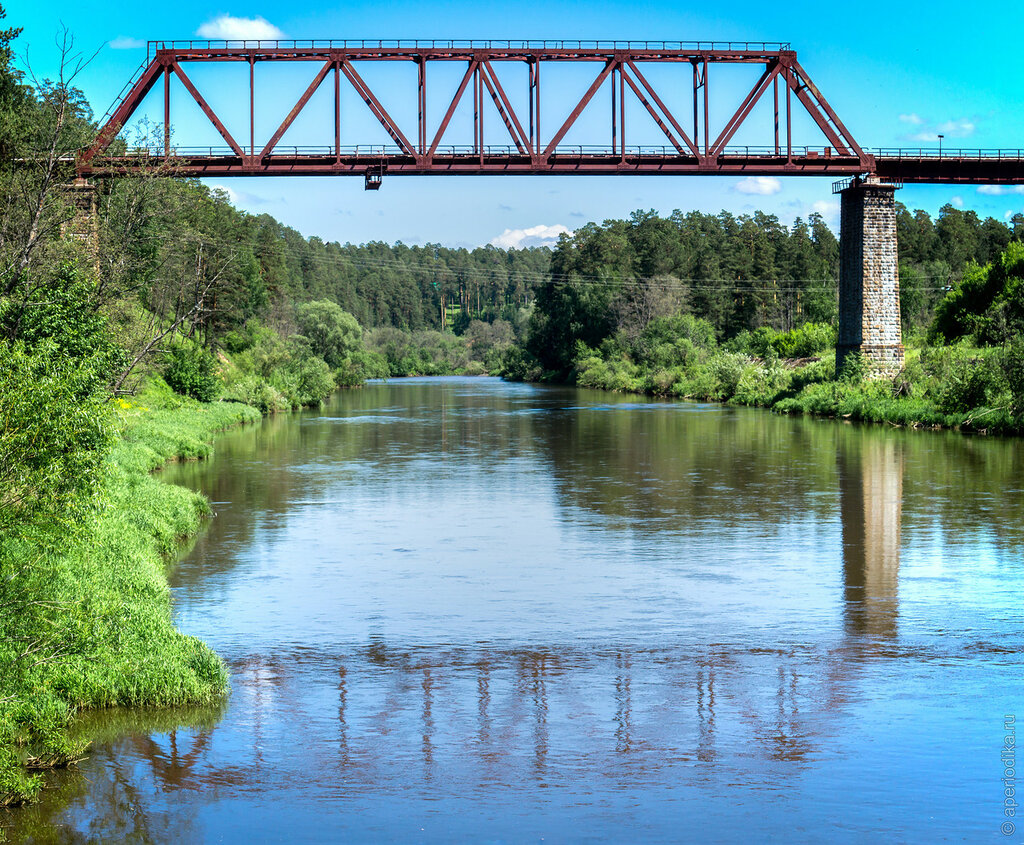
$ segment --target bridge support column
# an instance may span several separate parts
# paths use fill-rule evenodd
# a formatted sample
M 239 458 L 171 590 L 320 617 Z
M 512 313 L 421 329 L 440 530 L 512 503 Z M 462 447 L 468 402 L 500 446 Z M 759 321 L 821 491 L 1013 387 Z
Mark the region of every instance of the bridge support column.
M 902 345 L 894 184 L 883 184 L 873 177 L 858 179 L 841 191 L 840 271 L 839 276 L 839 322 L 836 365 L 839 371 L 852 354 L 862 355 L 866 375 L 874 377 L 894 376 L 904 365 L 904 349 Z
M 62 185 L 63 198 L 67 205 L 67 214 L 61 226 L 61 234 L 64 239 L 76 245 L 95 273 L 99 274 L 99 204 L 97 187 L 84 179 L 76 179 L 73 183 Z

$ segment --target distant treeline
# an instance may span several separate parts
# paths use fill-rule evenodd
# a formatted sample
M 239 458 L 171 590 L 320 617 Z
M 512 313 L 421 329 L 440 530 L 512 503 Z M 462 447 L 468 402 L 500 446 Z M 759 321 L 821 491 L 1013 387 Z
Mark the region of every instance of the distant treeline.
M 424 246 L 388 245 L 379 241 L 359 246 L 322 241 L 319 237 L 306 238 L 267 215 L 252 216 L 236 211 L 236 225 L 255 261 L 254 269 L 270 305 L 276 298 L 297 301 L 331 299 L 357 318 L 363 327 L 392 327 L 410 330 L 450 328 L 449 321 L 458 313 L 510 318 L 531 302 L 533 289 L 548 273 L 551 251 L 547 248 L 507 249 L 485 246 L 471 250 L 430 244 Z

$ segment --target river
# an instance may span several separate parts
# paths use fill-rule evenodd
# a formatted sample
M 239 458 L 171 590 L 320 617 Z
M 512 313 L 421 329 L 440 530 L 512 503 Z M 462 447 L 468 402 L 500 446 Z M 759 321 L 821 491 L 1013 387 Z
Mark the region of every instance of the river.
M 219 437 L 212 460 L 168 467 L 163 476 L 209 495 L 217 515 L 172 569 L 177 624 L 211 644 L 230 666 L 233 693 L 222 708 L 200 711 L 116 712 L 91 716 L 82 728 L 98 739 L 86 763 L 54 779 L 42 803 L 9 815 L 11 841 L 528 843 L 591 842 L 1021 842 L 1021 832 L 1004 835 L 1004 739 L 1021 709 L 1024 459 L 1018 441 L 779 416 L 760 411 L 473 378 L 395 380 L 337 394 L 323 409 L 277 418 Z

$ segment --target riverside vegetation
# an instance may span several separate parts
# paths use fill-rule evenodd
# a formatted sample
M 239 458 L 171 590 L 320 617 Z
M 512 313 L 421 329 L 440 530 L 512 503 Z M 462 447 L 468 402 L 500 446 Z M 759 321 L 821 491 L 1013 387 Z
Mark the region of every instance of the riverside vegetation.
M 100 197 L 98 258 L 61 233 L 75 211 L 62 189 L 62 162 L 97 131 L 85 97 L 73 85 L 81 66 L 67 38 L 55 81 L 27 78 L 13 60 L 16 29 L 0 30 L 0 357 L 0 732 L 0 804 L 23 802 L 40 789 L 38 770 L 76 760 L 85 746 L 69 723 L 83 709 L 121 705 L 207 704 L 225 693 L 225 667 L 204 645 L 173 630 L 164 566 L 178 539 L 196 531 L 209 508 L 199 496 L 158 482 L 150 473 L 168 460 L 205 457 L 214 432 L 270 413 L 316 404 L 332 391 L 373 377 L 486 373 L 868 419 L 1017 431 L 1021 430 L 1024 217 L 1007 225 L 947 206 L 934 223 L 924 212 L 899 212 L 902 303 L 911 348 L 906 370 L 892 383 L 865 382 L 855 368 L 834 373 L 836 243 L 820 215 L 785 228 L 776 217 L 638 212 L 629 220 L 586 225 L 552 250 L 341 245 L 303 236 L 269 217 L 234 210 L 224 194 L 166 172 L 109 182 Z
M 570 382 L 586 387 L 769 407 L 776 410 L 921 427 L 936 426 L 1004 433 L 1024 432 L 1024 217 L 1017 215 L 1009 226 L 946 206 L 935 225 L 924 213 L 899 209 L 901 301 L 908 355 L 905 367 L 894 379 L 866 379 L 860 361 L 850 360 L 842 373 L 835 370 L 837 242 L 819 218 L 809 228 L 799 219 L 789 231 L 764 214 L 737 221 L 729 215 L 675 214 L 669 219 L 638 211 L 630 220 L 587 226 L 560 242 L 552 257 L 552 284 L 539 288 L 524 340 L 506 358 L 506 374 L 513 378 Z

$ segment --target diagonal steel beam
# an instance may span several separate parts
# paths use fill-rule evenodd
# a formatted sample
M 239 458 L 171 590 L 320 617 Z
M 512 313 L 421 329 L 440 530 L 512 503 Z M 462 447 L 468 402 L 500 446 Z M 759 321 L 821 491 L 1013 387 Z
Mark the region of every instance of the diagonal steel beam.
M 92 144 L 81 157 L 81 162 L 86 165 L 99 153 L 108 147 L 150 91 L 165 68 L 164 64 L 154 58 L 141 76 L 101 130 Z
M 170 67 L 179 78 L 204 113 L 236 154 L 240 157 L 244 156 L 242 149 L 234 139 L 209 105 L 196 88 L 180 66 L 177 61 L 171 60 Z
M 416 157 L 416 152 L 412 145 L 401 131 L 380 102 L 358 74 L 348 59 L 342 59 L 341 64 L 341 69 L 393 140 L 409 155 Z
M 552 139 L 542 153 L 542 159 L 546 160 L 551 154 L 582 112 L 614 68 L 620 65 L 619 59 L 610 59 L 606 63 L 604 68 L 595 80 L 559 130 L 555 134 Z
M 329 60 L 321 68 L 310 84 L 268 142 L 259 155 L 260 161 L 270 153 L 291 125 L 334 66 L 336 62 Z
M 498 80 L 495 72 L 488 61 L 484 60 L 480 62 L 483 81 L 510 135 L 515 142 L 519 153 L 523 155 L 528 155 L 529 142 L 512 106 Z
M 794 58 L 792 64 L 792 68 L 803 85 L 793 82 L 793 91 L 804 105 L 810 115 L 841 154 L 847 154 L 850 150 L 862 160 L 866 162 L 873 157 L 865 154 L 802 67 Z M 806 91 L 811 91 L 814 100 L 807 96 Z
M 713 159 L 720 155 L 729 141 L 735 134 L 774 78 L 779 74 L 782 68 L 782 63 L 775 61 L 768 64 L 763 74 L 712 145 L 708 156 Z
M 428 161 L 432 158 L 444 134 L 469 82 L 473 77 L 479 64 L 478 60 L 474 59 L 469 62 L 467 70 L 444 116 L 434 137 L 426 156 Z
M 671 125 L 680 136 L 694 156 L 700 157 L 700 153 L 694 142 L 683 129 L 632 60 L 627 60 L 627 65 L 650 96 L 655 102 Z M 624 74 L 626 81 L 662 130 L 681 154 L 685 152 L 653 108 L 637 87 L 633 80 L 628 74 Z

